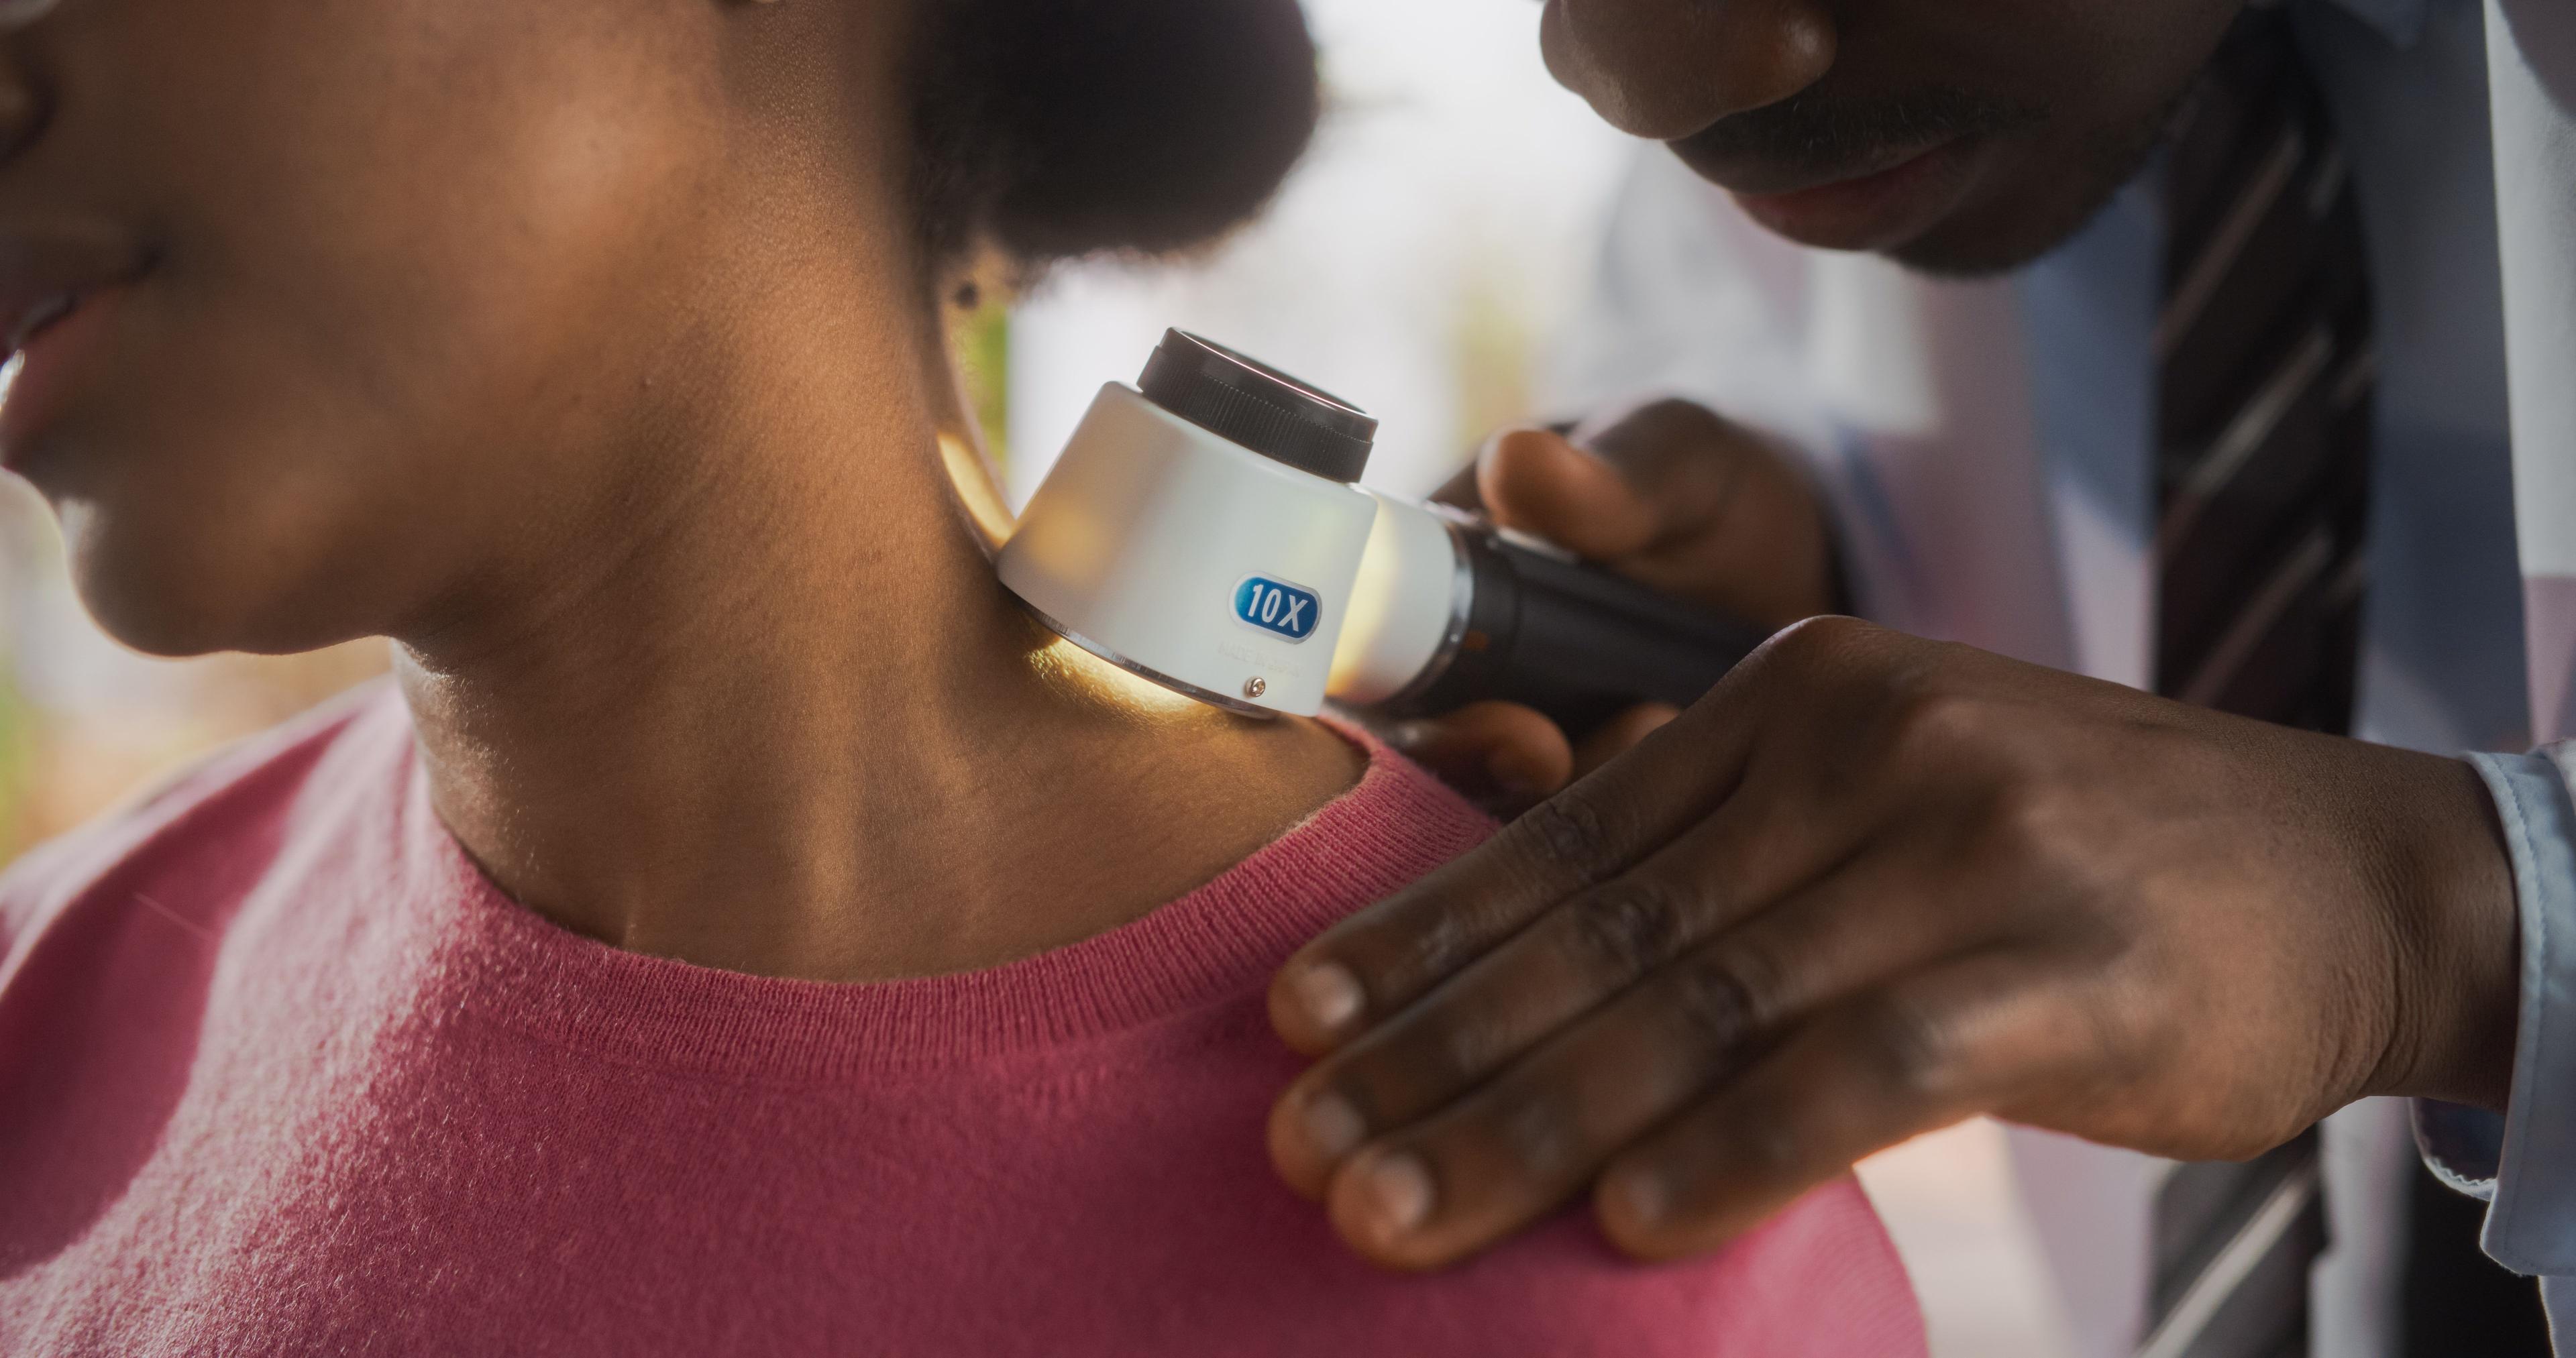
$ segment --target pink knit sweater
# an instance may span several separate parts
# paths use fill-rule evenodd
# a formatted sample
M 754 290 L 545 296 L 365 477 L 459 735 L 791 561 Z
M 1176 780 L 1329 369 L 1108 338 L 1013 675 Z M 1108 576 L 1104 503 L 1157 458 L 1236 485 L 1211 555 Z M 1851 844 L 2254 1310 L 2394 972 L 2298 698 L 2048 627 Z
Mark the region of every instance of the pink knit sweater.
M 431 813 L 399 697 L 378 688 L 228 754 L 136 808 L 37 852 L 0 881 L 0 1353 L 142 1353 L 1625 1354 L 1919 1355 L 1921 1322 L 1888 1240 L 1853 1183 L 1830 1186 L 1717 1258 L 1649 1269 L 1616 1260 L 1578 1213 L 1453 1271 L 1405 1278 L 1365 1266 L 1267 1168 L 1262 1120 L 1297 1063 L 1267 1032 L 1261 996 L 1269 971 L 1305 936 L 1476 842 L 1491 826 L 1420 772 L 1378 748 L 1360 787 L 1220 879 L 1130 925 L 1058 952 L 975 974 L 863 986 L 757 979 L 624 952 L 564 932 L 514 905 L 477 874 Z

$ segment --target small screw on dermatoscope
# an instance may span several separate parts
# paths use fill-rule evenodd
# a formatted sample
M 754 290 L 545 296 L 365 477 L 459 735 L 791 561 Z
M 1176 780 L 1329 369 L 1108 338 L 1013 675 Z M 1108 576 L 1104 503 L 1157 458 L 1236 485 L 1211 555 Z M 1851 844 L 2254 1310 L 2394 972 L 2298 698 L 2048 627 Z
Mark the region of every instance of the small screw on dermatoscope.
M 1258 676 L 1246 679 L 1241 692 L 1248 698 L 1260 698 L 1266 691 L 1267 686 L 1266 680 Z

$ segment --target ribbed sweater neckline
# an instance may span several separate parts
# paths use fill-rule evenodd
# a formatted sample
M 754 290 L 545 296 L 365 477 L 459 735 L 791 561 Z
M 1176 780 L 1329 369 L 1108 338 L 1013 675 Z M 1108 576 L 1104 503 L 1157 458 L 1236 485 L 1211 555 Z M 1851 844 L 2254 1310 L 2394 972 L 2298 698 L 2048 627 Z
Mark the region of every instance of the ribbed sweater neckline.
M 445 993 L 438 1006 L 483 1015 L 542 1040 L 624 1062 L 713 1073 L 820 1079 L 890 1066 L 950 1064 L 1078 1043 L 1261 991 L 1278 962 L 1327 925 L 1420 876 L 1491 834 L 1493 821 L 1363 730 L 1335 724 L 1369 759 L 1359 783 L 1290 831 L 1198 889 L 1093 938 L 993 968 L 895 981 L 844 983 L 752 976 L 619 949 L 561 928 L 512 900 L 478 869 L 431 808 L 424 774 L 407 738 L 395 814 L 403 862 L 397 875 L 403 915 L 432 931 L 429 985 Z

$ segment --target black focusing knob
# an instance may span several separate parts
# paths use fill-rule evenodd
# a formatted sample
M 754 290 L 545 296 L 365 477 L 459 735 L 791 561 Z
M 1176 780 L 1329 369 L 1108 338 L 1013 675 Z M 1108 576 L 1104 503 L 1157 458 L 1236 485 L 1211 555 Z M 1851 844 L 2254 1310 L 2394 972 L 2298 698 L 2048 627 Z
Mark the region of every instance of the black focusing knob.
M 1140 376 L 1137 389 L 1156 405 L 1239 445 L 1285 465 L 1338 482 L 1356 482 L 1365 470 L 1378 422 L 1349 403 L 1225 347 L 1185 332 L 1169 329 Z

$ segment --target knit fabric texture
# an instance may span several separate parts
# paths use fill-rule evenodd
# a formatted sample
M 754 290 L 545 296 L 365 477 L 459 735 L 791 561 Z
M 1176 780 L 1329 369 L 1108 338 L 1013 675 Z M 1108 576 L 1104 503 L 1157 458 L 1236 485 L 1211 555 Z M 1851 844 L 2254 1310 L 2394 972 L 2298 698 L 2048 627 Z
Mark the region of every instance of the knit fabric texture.
M 379 685 L 219 757 L 116 815 L 33 853 L 0 880 L 0 1352 L 58 1354 L 1316 1354 L 1921 1355 L 1922 1321 L 1890 1243 L 1855 1183 L 1835 1182 L 1713 1258 L 1649 1267 L 1621 1260 L 1579 1210 L 1464 1265 L 1421 1277 L 1382 1272 L 1356 1258 L 1268 1166 L 1263 1122 L 1299 1063 L 1269 1032 L 1262 995 L 1273 968 L 1313 933 L 1477 843 L 1493 825 L 1414 766 L 1372 743 L 1364 780 L 1294 831 L 1197 891 L 1092 940 L 988 971 L 873 985 L 755 978 L 622 951 L 560 929 L 502 895 L 434 816 L 400 695 Z

